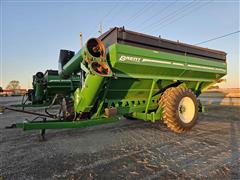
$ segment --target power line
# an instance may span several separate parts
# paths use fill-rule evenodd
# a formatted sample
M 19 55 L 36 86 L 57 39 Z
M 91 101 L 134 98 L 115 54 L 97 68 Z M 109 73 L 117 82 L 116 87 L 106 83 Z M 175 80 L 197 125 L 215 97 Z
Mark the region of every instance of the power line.
M 104 16 L 101 20 L 102 23 L 104 19 L 105 20 L 113 11 L 117 6 L 118 4 L 117 3 L 111 8 L 110 9 Z
M 127 23 L 127 24 L 131 24 L 138 16 L 142 14 L 142 12 L 144 12 L 147 8 L 151 7 L 152 3 L 153 2 L 147 2 L 146 5 L 147 6 L 145 6 L 139 10 L 131 17 L 129 19 Z
M 99 21 L 100 22 L 100 26 L 102 26 L 103 20 L 106 20 L 111 13 L 112 15 L 113 10 L 117 7 L 118 3 L 115 3 L 112 8 L 111 6 L 110 8 L 105 14 Z M 95 35 L 95 30 L 91 32 L 89 37 L 92 37 L 93 35 L 94 33 Z M 97 30 L 96 32 L 98 32 Z
M 197 9 L 198 10 L 207 5 L 212 2 L 207 2 L 209 3 L 205 3 L 200 6 L 197 6 L 191 10 L 181 16 L 177 17 L 179 18 L 174 19 L 168 23 L 164 25 L 159 27 L 158 30 L 161 29 L 162 29 L 171 24 L 181 19 L 187 15 L 192 14 L 190 13 L 197 12 L 195 10 Z
M 177 0 L 173 2 L 168 5 L 160 10 L 160 13 L 158 10 L 157 13 L 155 13 L 151 16 L 146 19 L 142 22 L 141 23 L 142 26 L 144 24 L 153 18 L 154 17 L 156 17 L 160 15 L 175 4 L 177 1 Z
M 204 41 L 194 44 L 194 45 L 198 45 L 206 43 L 212 41 L 226 37 L 231 35 L 236 34 L 240 32 L 240 30 L 233 32 L 217 37 Z
M 119 17 L 119 14 L 121 14 L 120 10 L 121 12 L 124 7 L 126 3 L 119 3 L 118 6 L 114 12 L 114 14 L 109 18 L 108 19 L 107 23 L 108 21 L 108 26 L 110 21 L 111 23 L 111 20 L 117 18 L 115 17 Z
M 145 11 L 146 9 L 150 8 L 153 4 L 153 2 L 147 2 L 146 5 L 147 6 L 145 6 L 139 10 L 131 17 L 129 19 L 126 23 L 127 24 L 131 24 L 137 17 L 141 15 L 141 13 Z
M 157 21 L 153 23 L 152 23 L 145 28 L 142 29 L 145 30 L 152 27 L 154 26 L 155 27 L 162 24 L 164 22 L 165 22 L 170 19 L 176 16 L 177 15 L 183 13 L 181 12 L 185 12 L 183 10 L 187 9 L 193 6 L 194 4 L 195 6 L 194 2 L 197 0 L 194 0 L 184 6 L 171 13 L 167 15 L 160 19 L 162 20 L 158 21 Z

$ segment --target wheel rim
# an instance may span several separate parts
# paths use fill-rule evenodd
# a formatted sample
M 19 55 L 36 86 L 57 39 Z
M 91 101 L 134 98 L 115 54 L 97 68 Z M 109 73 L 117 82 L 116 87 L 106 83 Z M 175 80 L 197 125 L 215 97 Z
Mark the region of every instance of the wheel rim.
M 179 116 L 182 122 L 186 123 L 190 123 L 193 119 L 195 114 L 195 106 L 193 100 L 189 97 L 183 97 L 180 102 L 178 108 Z

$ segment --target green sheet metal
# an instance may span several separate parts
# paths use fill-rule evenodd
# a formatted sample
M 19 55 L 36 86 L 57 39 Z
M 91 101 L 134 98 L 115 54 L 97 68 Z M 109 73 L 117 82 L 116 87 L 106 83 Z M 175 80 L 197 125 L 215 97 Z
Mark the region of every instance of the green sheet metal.
M 17 123 L 16 126 L 17 128 L 21 128 L 24 130 L 49 129 L 55 129 L 78 128 L 82 128 L 94 126 L 104 124 L 113 123 L 119 121 L 119 118 L 115 117 L 113 118 L 102 118 L 87 120 L 76 121 L 72 121 L 48 120 L 44 122 L 43 121 L 29 122 Z
M 211 61 L 204 59 L 187 56 L 180 55 L 164 52 L 146 49 L 125 45 L 119 44 L 115 44 L 109 47 L 110 63 L 117 77 L 125 78 L 125 77 L 145 79 L 157 79 L 168 80 L 203 81 L 214 81 L 217 79 L 219 79 L 226 74 L 226 63 L 224 62 Z
M 74 94 L 74 108 L 77 113 L 84 112 L 89 112 L 93 106 L 103 85 L 104 77 L 96 75 L 88 74 L 86 78 L 85 82 L 82 88 L 81 89 L 77 89 Z
M 59 73 L 60 77 L 62 77 L 62 78 L 71 76 L 73 72 L 79 71 L 80 67 L 80 63 L 83 61 L 84 53 L 84 49 L 82 49 L 74 56 L 73 56 L 69 62 L 63 66 L 63 68 Z

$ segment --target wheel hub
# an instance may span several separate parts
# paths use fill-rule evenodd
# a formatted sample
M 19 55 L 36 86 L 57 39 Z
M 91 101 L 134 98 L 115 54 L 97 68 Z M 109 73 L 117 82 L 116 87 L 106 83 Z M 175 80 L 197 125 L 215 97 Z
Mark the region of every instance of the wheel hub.
M 179 111 L 180 113 L 184 113 L 185 111 L 185 107 L 184 106 L 180 106 Z
M 182 122 L 183 121 L 185 123 L 189 123 L 193 120 L 195 113 L 195 106 L 193 100 L 189 97 L 183 97 L 180 102 L 178 108 L 179 116 Z

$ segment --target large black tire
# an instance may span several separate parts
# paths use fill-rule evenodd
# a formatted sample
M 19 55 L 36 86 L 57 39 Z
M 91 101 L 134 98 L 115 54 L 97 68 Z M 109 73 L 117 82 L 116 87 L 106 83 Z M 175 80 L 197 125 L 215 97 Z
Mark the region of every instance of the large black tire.
M 196 124 L 198 116 L 198 109 L 197 100 L 195 95 L 190 89 L 182 87 L 171 87 L 166 90 L 161 97 L 160 101 L 159 102 L 160 105 L 163 109 L 163 115 L 162 117 L 163 121 L 167 126 L 169 128 L 173 131 L 179 133 L 181 133 L 189 130 Z

